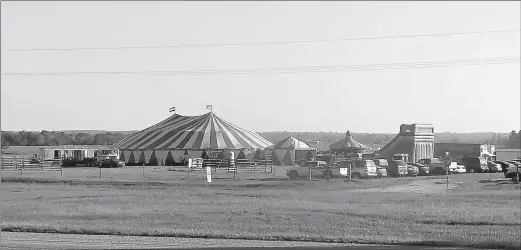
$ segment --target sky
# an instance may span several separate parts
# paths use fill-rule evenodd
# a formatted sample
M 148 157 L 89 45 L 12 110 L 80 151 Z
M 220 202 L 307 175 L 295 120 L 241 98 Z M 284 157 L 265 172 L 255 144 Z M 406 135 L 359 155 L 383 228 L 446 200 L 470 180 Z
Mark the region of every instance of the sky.
M 63 2 L 11 2 L 1 2 L 1 130 L 140 130 L 159 122 L 171 115 L 168 108 L 176 106 L 177 114 L 192 116 L 206 113 L 205 105 L 212 105 L 215 114 L 240 127 L 260 132 L 275 131 L 316 132 L 322 131 L 368 133 L 398 133 L 400 124 L 420 123 L 433 124 L 436 132 L 507 132 L 520 129 L 520 61 L 512 63 L 425 68 L 377 69 L 374 65 L 420 62 L 469 60 L 493 58 L 520 58 L 520 2 L 374 2 L 333 1 L 329 2 L 185 2 L 181 1 Z M 43 74 L 31 76 L 9 75 L 4 73 L 43 72 L 122 72 L 223 70 L 368 65 L 371 70 L 276 74 L 258 72 L 254 74 L 186 75 L 56 75 Z M 198 44 L 244 44 L 239 46 L 189 46 L 140 49 L 121 49 L 125 47 L 191 45 Z M 494 32 L 462 35 L 415 37 L 410 35 L 491 31 L 515 30 L 511 32 Z M 24 50 L 29 49 L 114 48 L 118 49 L 92 50 Z M 301 40 L 334 40 L 325 42 L 265 44 Z M 401 36 L 401 38 L 338 40 L 348 38 Z

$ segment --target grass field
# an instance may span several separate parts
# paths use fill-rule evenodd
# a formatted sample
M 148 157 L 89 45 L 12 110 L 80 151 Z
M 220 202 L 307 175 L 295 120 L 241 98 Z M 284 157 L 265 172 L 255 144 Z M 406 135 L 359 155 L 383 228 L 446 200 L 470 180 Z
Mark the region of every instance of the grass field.
M 448 192 L 444 177 L 411 177 L 376 180 L 360 180 L 351 184 L 337 179 L 327 184 L 324 180 L 304 181 L 291 181 L 272 178 L 269 174 L 239 174 L 234 181 L 228 173 L 217 173 L 210 189 L 204 179 L 204 173 L 192 173 L 189 180 L 185 172 L 171 172 L 164 169 L 148 169 L 144 180 L 140 167 L 125 169 L 105 169 L 100 179 L 98 169 L 64 169 L 64 177 L 58 172 L 2 172 L 2 183 L 0 187 L 3 230 L 78 233 L 254 239 L 296 240 L 385 244 L 406 244 L 495 248 L 519 248 L 521 244 L 521 185 L 515 185 L 509 180 L 503 179 L 501 174 L 471 174 L 451 175 Z

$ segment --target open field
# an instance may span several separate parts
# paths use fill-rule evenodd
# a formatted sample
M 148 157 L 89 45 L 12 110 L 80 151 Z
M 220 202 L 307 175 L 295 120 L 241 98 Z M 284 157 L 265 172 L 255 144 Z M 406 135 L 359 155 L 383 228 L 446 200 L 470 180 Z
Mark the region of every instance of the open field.
M 450 184 L 447 192 L 444 177 L 411 177 L 376 180 L 360 180 L 351 184 L 337 179 L 327 184 L 324 180 L 304 181 L 291 181 L 272 178 L 269 174 L 239 174 L 235 180 L 227 173 L 217 173 L 210 190 L 204 179 L 204 173 L 192 173 L 189 180 L 186 172 L 167 171 L 163 168 L 147 169 L 145 181 L 139 167 L 130 169 L 103 169 L 103 176 L 99 178 L 99 169 L 64 169 L 64 176 L 60 177 L 60 171 L 28 171 L 20 175 L 16 172 L 2 172 L 2 183 L 0 187 L 0 197 L 2 213 L 2 231 L 26 231 L 72 233 L 137 235 L 268 240 L 294 240 L 330 242 L 447 246 L 467 246 L 489 248 L 519 248 L 521 227 L 521 186 L 502 178 L 502 174 L 463 174 L 450 176 Z

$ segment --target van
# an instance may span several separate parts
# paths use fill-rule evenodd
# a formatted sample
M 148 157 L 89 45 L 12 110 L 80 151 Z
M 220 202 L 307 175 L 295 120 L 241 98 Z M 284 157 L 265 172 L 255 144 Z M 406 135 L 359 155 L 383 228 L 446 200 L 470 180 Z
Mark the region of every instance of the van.
M 464 157 L 466 158 L 462 158 L 463 165 L 464 165 L 467 171 L 467 173 L 479 173 L 486 172 L 488 168 L 486 159 L 482 157 Z
M 395 177 L 406 176 L 408 173 L 408 166 L 404 161 L 400 160 L 390 160 L 387 168 L 387 172 L 390 177 Z

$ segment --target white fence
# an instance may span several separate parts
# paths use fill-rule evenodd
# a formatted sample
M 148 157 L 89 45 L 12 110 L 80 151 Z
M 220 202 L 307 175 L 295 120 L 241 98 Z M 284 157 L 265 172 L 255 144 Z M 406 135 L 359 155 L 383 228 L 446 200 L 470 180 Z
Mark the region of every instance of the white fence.
M 261 160 L 252 161 L 244 160 L 233 160 L 211 159 L 206 159 L 204 160 L 195 160 L 192 164 L 192 168 L 189 170 L 195 172 L 198 171 L 206 171 L 206 167 L 211 167 L 213 172 L 231 172 L 254 173 L 273 173 L 273 166 L 271 161 Z M 174 166 L 169 168 L 169 170 L 176 171 L 188 171 L 188 166 Z

